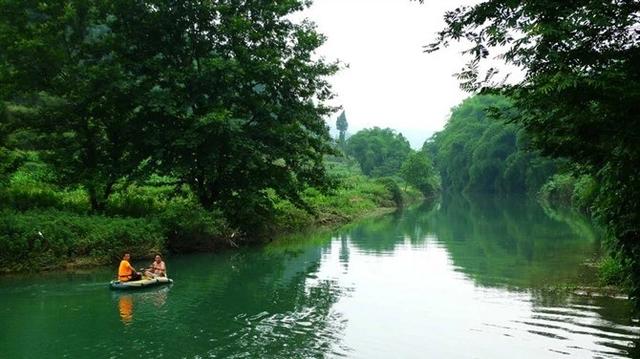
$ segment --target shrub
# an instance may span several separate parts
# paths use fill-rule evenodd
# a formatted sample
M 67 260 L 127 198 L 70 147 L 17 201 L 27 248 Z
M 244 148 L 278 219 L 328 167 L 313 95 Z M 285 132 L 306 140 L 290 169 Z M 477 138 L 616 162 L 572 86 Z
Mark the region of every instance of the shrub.
M 102 216 L 83 216 L 67 212 L 50 210 L 22 212 L 6 211 L 0 212 L 0 260 L 3 270 L 26 270 L 32 268 L 42 269 L 57 267 L 78 257 L 92 257 L 102 262 L 118 259 L 126 250 L 136 256 L 144 256 L 160 250 L 164 247 L 164 238 L 162 228 L 157 222 L 141 219 L 132 219 L 110 218 Z
M 87 213 L 89 210 L 89 204 L 85 191 L 80 189 L 67 191 L 57 190 L 53 187 L 45 184 L 27 183 L 14 183 L 0 191 L 0 202 L 2 208 L 13 209 L 19 211 L 25 211 L 37 209 L 55 209 L 63 211 L 68 211 L 76 213 Z
M 60 207 L 61 203 L 60 196 L 53 190 L 45 186 L 35 186 L 27 184 L 21 184 L 19 185 L 12 185 L 3 191 L 2 199 L 5 206 L 21 211 L 40 208 L 39 209 Z
M 622 263 L 616 258 L 609 256 L 602 258 L 599 264 L 598 269 L 598 276 L 602 284 L 607 285 L 613 285 L 623 287 L 625 287 L 629 285 L 628 271 Z
M 542 187 L 539 193 L 541 199 L 546 202 L 570 206 L 581 211 L 589 212 L 591 208 L 596 200 L 599 191 L 598 184 L 593 177 L 586 175 L 576 177 L 569 173 L 555 175 L 546 183 Z
M 551 177 L 549 181 L 543 185 L 539 193 L 542 200 L 548 202 L 562 204 L 567 206 L 571 205 L 574 191 L 575 179 L 572 175 L 564 173 L 566 174 L 557 174 Z
M 159 216 L 167 242 L 167 248 L 174 252 L 185 252 L 206 249 L 212 249 L 218 247 L 228 245 L 221 240 L 229 230 L 228 226 L 221 211 L 216 210 L 212 211 L 207 211 L 196 203 L 188 199 L 175 199 L 167 204 L 164 210 Z
M 125 189 L 114 193 L 110 196 L 105 209 L 105 213 L 111 216 L 142 217 L 158 214 L 166 204 L 166 188 L 130 186 Z
M 402 192 L 399 186 L 393 178 L 387 177 L 377 179 L 377 182 L 383 185 L 390 193 L 391 199 L 396 207 L 402 207 L 403 203 L 403 199 Z
M 275 214 L 274 219 L 274 230 L 277 229 L 285 232 L 289 232 L 306 227 L 313 223 L 316 217 L 308 211 L 295 206 L 289 201 L 280 199 L 274 193 L 269 197 L 271 197 L 274 203 L 274 210 Z M 318 215 L 322 210 L 323 204 L 326 200 L 325 196 L 315 189 L 313 188 L 308 188 L 303 195 L 303 198 L 315 209 Z
M 598 191 L 598 184 L 592 176 L 584 175 L 579 177 L 575 183 L 572 198 L 572 202 L 575 207 L 585 211 L 590 211 L 590 209 L 593 205 L 596 199 Z

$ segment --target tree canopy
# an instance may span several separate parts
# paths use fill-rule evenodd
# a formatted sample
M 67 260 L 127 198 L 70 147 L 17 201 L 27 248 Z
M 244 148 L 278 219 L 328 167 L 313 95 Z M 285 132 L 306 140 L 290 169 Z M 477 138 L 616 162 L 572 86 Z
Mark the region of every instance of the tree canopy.
M 438 177 L 435 172 L 431 159 L 427 157 L 426 151 L 418 151 L 410 154 L 406 160 L 402 165 L 400 172 L 401 175 L 404 180 L 419 190 L 426 197 L 433 196 L 439 188 Z
M 374 128 L 361 130 L 348 139 L 346 145 L 346 153 L 356 159 L 365 175 L 377 177 L 390 176 L 398 174 L 402 164 L 407 158 L 412 151 L 409 143 L 401 133 L 397 133 L 393 130 L 389 128 L 382 129 L 375 126 Z
M 497 110 L 511 107 L 511 103 L 504 97 L 483 95 L 469 98 L 452 110 L 451 116 L 444 129 L 425 142 L 423 147 L 434 159 L 442 180 L 442 189 L 455 192 L 498 193 L 535 193 L 556 170 L 558 162 L 541 156 L 529 146 L 527 135 L 518 125 L 491 119 L 489 115 L 491 109 Z
M 35 1 L 0 1 L 0 98 L 32 108 L 36 115 L 21 118 L 22 125 L 38 133 L 37 148 L 47 162 L 55 166 L 60 180 L 65 185 L 81 185 L 89 192 L 93 210 L 101 210 L 116 183 L 133 181 L 142 175 L 154 172 L 168 175 L 189 186 L 207 209 L 217 205 L 229 211 L 259 207 L 268 212 L 269 202 L 264 191 L 272 188 L 279 195 L 302 206 L 299 191 L 310 184 L 321 187 L 327 183 L 322 161 L 323 155 L 332 152 L 328 128 L 322 119 L 333 110 L 323 103 L 333 95 L 325 78 L 337 70 L 337 64 L 314 59 L 311 55 L 325 40 L 309 22 L 295 23 L 287 16 L 308 6 L 307 1 L 283 0 L 247 4 L 234 1 L 201 2 L 197 1 L 81 1 L 69 0 L 45 4 Z
M 516 1 L 490 0 L 471 7 L 458 8 L 445 14 L 446 26 L 427 50 L 434 51 L 454 41 L 467 40 L 472 44 L 466 53 L 471 56 L 469 66 L 459 75 L 465 89 L 500 92 L 510 97 L 518 110 L 516 114 L 500 114 L 522 125 L 534 145 L 546 154 L 571 159 L 582 172 L 590 173 L 601 183 L 598 204 L 599 216 L 608 226 L 613 237 L 612 246 L 620 255 L 634 284 L 631 295 L 640 299 L 640 166 L 639 127 L 640 99 L 640 37 L 637 29 L 640 22 L 640 2 L 633 0 L 609 1 L 583 0 L 567 1 L 533 0 Z M 503 60 L 524 70 L 524 79 L 515 85 L 495 80 L 495 70 L 481 71 L 480 63 L 496 54 Z

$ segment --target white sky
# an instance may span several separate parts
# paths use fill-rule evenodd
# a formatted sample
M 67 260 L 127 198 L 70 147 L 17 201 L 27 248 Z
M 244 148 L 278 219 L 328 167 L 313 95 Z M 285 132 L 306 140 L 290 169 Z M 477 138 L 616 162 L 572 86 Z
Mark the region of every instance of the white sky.
M 319 31 L 328 37 L 326 44 L 319 50 L 319 55 L 331 60 L 338 59 L 349 65 L 332 78 L 333 90 L 338 95 L 334 104 L 343 106 L 346 111 L 349 126 L 348 133 L 352 134 L 361 129 L 375 126 L 392 128 L 400 132 L 410 141 L 413 148 L 420 148 L 426 139 L 443 128 L 451 109 L 469 95 L 458 88 L 458 80 L 452 75 L 464 67 L 465 60 L 460 53 L 462 47 L 458 45 L 430 54 L 423 53 L 423 46 L 435 40 L 435 34 L 444 27 L 443 15 L 445 11 L 467 4 L 477 3 L 477 0 L 425 0 L 424 4 L 407 0 L 315 0 L 314 5 L 302 14 L 317 24 Z M 327 122 L 334 129 L 337 114 Z

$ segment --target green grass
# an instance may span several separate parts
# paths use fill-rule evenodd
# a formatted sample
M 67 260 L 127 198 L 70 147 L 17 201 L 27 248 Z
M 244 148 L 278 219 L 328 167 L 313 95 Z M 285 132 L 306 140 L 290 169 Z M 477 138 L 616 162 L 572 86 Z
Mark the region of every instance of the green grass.
M 292 232 L 311 226 L 320 226 L 343 224 L 371 213 L 381 208 L 396 208 L 401 206 L 405 203 L 414 203 L 423 197 L 415 188 L 408 187 L 406 191 L 401 190 L 397 179 L 390 178 L 372 179 L 361 174 L 360 170 L 354 164 L 339 162 L 328 162 L 329 172 L 339 183 L 338 187 L 327 193 L 322 193 L 314 188 L 309 188 L 303 192 L 302 198 L 313 208 L 313 214 L 294 206 L 291 202 L 273 197 L 276 213 L 274 225 L 277 232 Z
M 73 262 L 104 264 L 115 261 L 127 250 L 137 257 L 146 257 L 160 251 L 184 252 L 214 250 L 256 240 L 260 237 L 230 238 L 232 233 L 243 233 L 239 229 L 230 227 L 221 210 L 205 210 L 197 202 L 191 192 L 184 188 L 179 191 L 169 184 L 172 179 L 154 178 L 147 185 L 131 186 L 116 186 L 116 191 L 109 199 L 104 212 L 99 215 L 91 214 L 86 193 L 82 188 L 60 189 L 51 184 L 51 172 L 37 163 L 31 163 L 14 174 L 8 184 L 0 190 L 0 271 L 42 270 L 60 267 Z M 306 188 L 301 197 L 310 207 L 311 211 L 304 210 L 277 196 L 274 191 L 266 191 L 273 206 L 272 218 L 267 220 L 268 237 L 303 230 L 316 226 L 332 226 L 345 223 L 375 212 L 382 208 L 394 208 L 421 198 L 419 192 L 411 187 L 406 191 L 402 191 L 397 178 L 372 179 L 362 175 L 354 163 L 347 161 L 332 161 L 327 164 L 329 173 L 339 184 L 326 194 L 314 188 Z
M 56 210 L 19 212 L 5 210 L 0 213 L 0 260 L 3 271 L 41 270 L 58 267 L 79 258 L 90 257 L 101 263 L 106 263 L 121 256 L 124 251 L 128 251 L 137 256 L 146 255 L 164 248 L 163 229 L 157 221 L 143 219 L 80 215 Z

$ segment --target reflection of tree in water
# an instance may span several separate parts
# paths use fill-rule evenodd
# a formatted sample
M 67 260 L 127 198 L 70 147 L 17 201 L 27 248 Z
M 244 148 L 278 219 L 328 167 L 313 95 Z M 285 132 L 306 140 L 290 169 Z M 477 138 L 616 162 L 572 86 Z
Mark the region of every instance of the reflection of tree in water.
M 402 246 L 423 246 L 430 235 L 446 248 L 454 266 L 477 285 L 502 288 L 507 287 L 531 292 L 533 317 L 520 323 L 525 330 L 542 333 L 557 332 L 561 335 L 583 335 L 600 340 L 601 349 L 620 352 L 629 348 L 622 348 L 636 338 L 628 301 L 606 298 L 592 298 L 578 297 L 562 290 L 550 290 L 547 286 L 560 287 L 569 284 L 577 284 L 584 269 L 584 261 L 589 259 L 599 250 L 599 235 L 585 218 L 574 213 L 542 209 L 537 203 L 522 197 L 503 199 L 485 197 L 467 198 L 459 196 L 444 197 L 439 204 L 426 204 L 421 208 L 405 211 L 402 216 L 370 220 L 358 225 L 345 228 L 345 233 L 352 238 L 352 245 L 365 253 L 380 254 L 392 252 Z M 593 324 L 594 318 L 601 324 Z
M 407 239 L 411 245 L 422 245 L 428 234 L 428 229 L 421 221 L 430 210 L 435 207 L 435 202 L 428 201 L 415 208 L 396 212 L 387 216 L 367 219 L 356 224 L 343 227 L 339 235 L 340 237 L 347 236 L 353 246 L 364 253 L 381 254 L 393 252 L 399 245 L 403 245 Z
M 593 283 L 592 269 L 584 264 L 600 251 L 599 233 L 585 217 L 566 211 L 544 209 L 535 202 L 519 197 L 509 199 L 449 197 L 443 199 L 440 209 L 427 216 L 427 224 L 436 234 L 437 238 L 445 244 L 454 264 L 478 285 L 494 287 L 508 287 L 527 290 L 531 293 L 532 317 L 523 323 L 529 330 L 556 334 L 560 336 L 584 335 L 592 340 L 597 336 L 599 349 L 607 353 L 625 354 L 628 350 L 628 344 L 637 340 L 637 332 L 632 321 L 631 308 L 628 301 L 603 297 L 583 297 L 574 295 L 561 287 Z
M 230 256 L 213 269 L 215 279 L 201 278 L 209 292 L 200 293 L 189 313 L 207 312 L 206 316 L 190 318 L 184 331 L 190 333 L 199 333 L 200 340 L 190 343 L 194 353 L 227 357 L 321 357 L 333 350 L 340 350 L 339 343 L 344 324 L 339 315 L 331 309 L 346 289 L 339 286 L 334 280 L 317 278 L 322 255 L 331 245 L 330 234 L 326 234 L 323 246 L 312 240 L 308 245 L 300 244 L 269 247 L 263 250 L 251 250 Z M 206 267 L 211 269 L 211 263 Z
M 340 246 L 340 252 L 339 256 L 340 262 L 343 267 L 345 273 L 348 271 L 350 254 L 349 242 L 349 238 L 345 233 L 341 233 L 339 234 Z
M 598 248 L 597 234 L 589 225 L 584 223 L 577 225 L 569 221 L 587 221 L 580 217 L 572 218 L 566 217 L 560 220 L 549 217 L 536 202 L 523 198 L 500 199 L 489 197 L 466 198 L 458 196 L 444 198 L 438 210 L 427 215 L 425 222 L 429 229 L 435 233 L 438 241 L 445 243 L 455 266 L 474 280 L 477 284 L 489 286 L 511 286 L 523 288 L 532 288 L 573 283 L 580 279 L 585 260 L 591 258 Z M 582 228 L 582 232 L 576 233 L 576 227 Z
M 481 286 L 510 286 L 524 288 L 573 283 L 584 273 L 584 261 L 592 257 L 599 248 L 599 237 L 587 220 L 579 215 L 558 215 L 551 217 L 534 201 L 521 197 L 506 199 L 491 197 L 481 197 L 445 196 L 439 204 L 427 203 L 419 208 L 405 211 L 401 216 L 391 216 L 368 220 L 360 224 L 345 228 L 344 232 L 352 238 L 353 246 L 366 253 L 379 253 L 392 252 L 400 245 L 422 246 L 429 235 L 435 236 L 436 240 L 445 245 L 455 266 Z
M 397 230 L 397 226 L 401 218 L 400 212 L 394 214 L 377 218 L 372 218 L 361 221 L 354 225 L 343 227 L 339 236 L 348 236 L 351 240 L 352 245 L 359 250 L 368 253 L 386 253 L 393 252 L 398 244 L 402 243 L 403 235 L 402 231 Z

